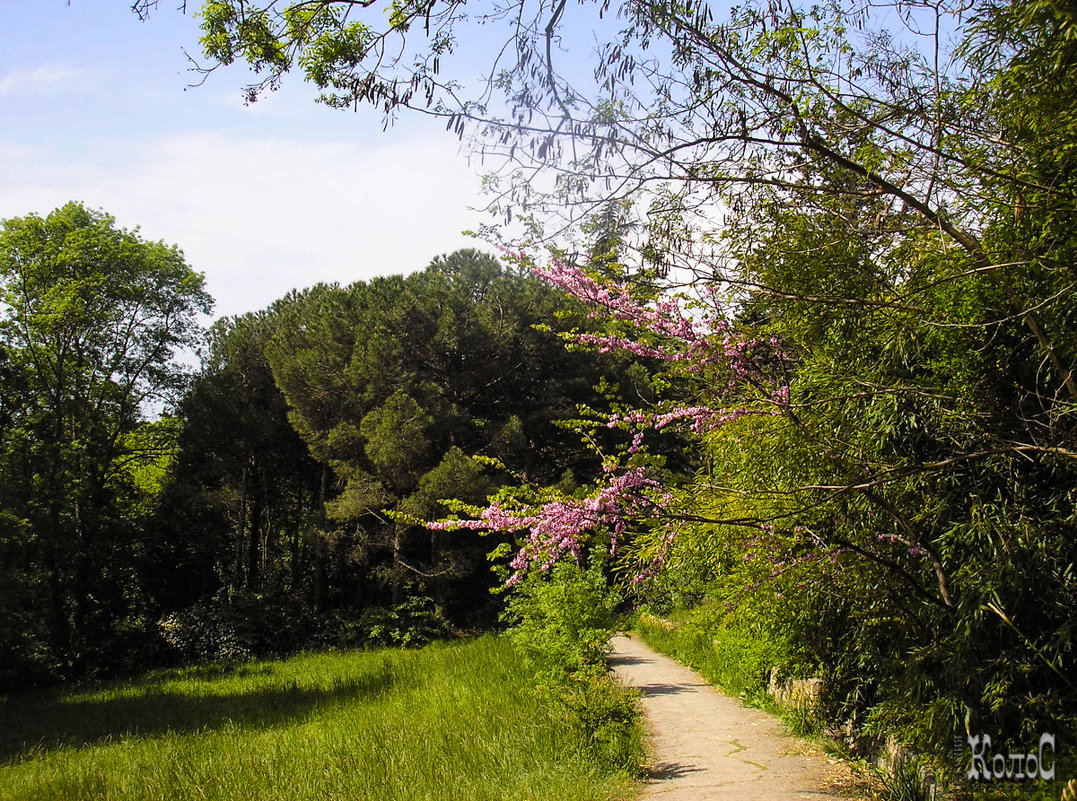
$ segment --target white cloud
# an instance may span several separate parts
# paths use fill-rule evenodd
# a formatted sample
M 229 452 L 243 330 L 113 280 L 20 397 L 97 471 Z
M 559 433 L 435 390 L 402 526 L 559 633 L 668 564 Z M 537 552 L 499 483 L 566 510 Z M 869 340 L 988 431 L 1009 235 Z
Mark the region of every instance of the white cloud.
M 479 203 L 479 179 L 457 153 L 455 140 L 448 136 L 393 140 L 391 133 L 374 146 L 348 141 L 320 144 L 273 138 L 246 140 L 224 134 L 181 136 L 133 147 L 118 141 L 87 147 L 88 156 L 66 162 L 43 150 L 0 145 L 0 218 L 35 212 L 43 214 L 73 198 L 106 210 L 124 227 L 140 226 L 143 237 L 178 244 L 194 267 L 205 272 L 220 315 L 260 309 L 291 289 L 325 281 L 347 282 L 424 267 L 434 255 L 462 247 L 480 246 L 459 232 L 478 226 L 482 216 L 467 209 Z
M 24 67 L 14 69 L 0 75 L 0 97 L 11 94 L 38 92 L 56 88 L 77 78 L 81 78 L 86 74 L 84 70 L 60 64 L 47 64 L 29 68 Z

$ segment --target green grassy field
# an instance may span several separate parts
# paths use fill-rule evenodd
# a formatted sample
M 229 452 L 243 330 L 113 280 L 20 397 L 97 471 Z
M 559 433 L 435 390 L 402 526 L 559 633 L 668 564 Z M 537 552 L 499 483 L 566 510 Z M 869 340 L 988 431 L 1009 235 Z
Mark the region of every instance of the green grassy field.
M 469 799 L 611 799 L 631 794 L 632 778 L 599 768 L 562 712 L 545 705 L 531 689 L 532 676 L 510 644 L 492 636 L 462 643 L 432 646 L 422 650 L 325 653 L 224 668 L 204 667 L 154 673 L 138 681 L 76 691 L 41 693 L 0 702 L 0 799 L 243 799 Z

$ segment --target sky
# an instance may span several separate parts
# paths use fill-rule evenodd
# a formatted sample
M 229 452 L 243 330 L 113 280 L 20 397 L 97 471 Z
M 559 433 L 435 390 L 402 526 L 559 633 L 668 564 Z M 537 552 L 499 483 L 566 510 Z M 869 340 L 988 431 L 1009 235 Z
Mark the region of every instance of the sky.
M 408 114 L 386 132 L 375 110 L 338 111 L 314 103 L 315 92 L 296 77 L 279 92 L 251 106 L 244 105 L 241 89 L 249 73 L 240 65 L 217 71 L 198 88 L 184 50 L 197 56 L 198 22 L 166 0 L 148 22 L 140 22 L 125 0 L 0 0 L 0 191 L 0 219 L 46 213 L 73 199 L 115 216 L 119 228 L 138 228 L 143 239 L 179 245 L 191 266 L 205 274 L 207 288 L 216 300 L 215 317 L 259 310 L 290 290 L 323 281 L 349 282 L 424 268 L 434 256 L 463 247 L 490 247 L 461 233 L 483 223 L 480 165 L 469 165 L 456 138 L 435 120 Z
M 421 269 L 435 256 L 466 246 L 491 250 L 486 243 L 462 233 L 489 222 L 480 188 L 484 165 L 468 162 L 456 137 L 437 120 L 405 112 L 387 132 L 377 110 L 339 111 L 314 103 L 316 91 L 294 74 L 279 91 L 248 107 L 241 91 L 251 74 L 240 64 L 216 71 L 200 86 L 186 54 L 199 55 L 197 18 L 176 8 L 182 0 L 164 0 L 146 23 L 130 11 L 130 0 L 0 0 L 0 219 L 47 212 L 73 200 L 110 213 L 124 229 L 138 227 L 143 238 L 180 246 L 192 267 L 204 273 L 219 316 L 259 310 L 291 290 L 323 281 L 349 282 Z M 596 40 L 621 26 L 610 13 L 600 22 L 587 4 L 572 4 L 566 9 L 564 50 L 557 55 L 559 69 L 567 67 L 575 82 L 586 81 Z M 494 35 L 473 24 L 453 60 L 453 78 L 478 81 L 501 44 Z M 201 0 L 187 0 L 193 12 Z

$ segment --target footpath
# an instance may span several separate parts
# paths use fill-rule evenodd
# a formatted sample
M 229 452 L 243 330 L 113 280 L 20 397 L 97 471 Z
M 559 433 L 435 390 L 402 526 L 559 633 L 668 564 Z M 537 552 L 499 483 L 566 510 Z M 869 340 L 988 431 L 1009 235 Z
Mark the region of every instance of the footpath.
M 621 683 L 641 690 L 651 764 L 643 798 L 665 801 L 780 801 L 799 799 L 857 799 L 855 792 L 846 764 L 825 755 L 820 748 L 786 734 L 776 717 L 760 710 L 748 708 L 709 685 L 697 673 L 654 651 L 634 637 L 618 636 L 612 639 L 613 650 L 608 661 Z

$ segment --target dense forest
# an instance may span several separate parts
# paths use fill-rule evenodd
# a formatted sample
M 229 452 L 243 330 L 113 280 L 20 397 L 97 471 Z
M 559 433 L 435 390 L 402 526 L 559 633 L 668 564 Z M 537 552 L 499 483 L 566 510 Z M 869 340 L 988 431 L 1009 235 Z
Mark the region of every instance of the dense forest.
M 477 502 L 516 478 L 571 488 L 597 464 L 575 434 L 555 423 L 574 416 L 580 403 L 599 408 L 601 364 L 533 327 L 558 316 L 583 319 L 581 306 L 538 280 L 473 250 L 436 258 L 425 270 L 347 286 L 321 285 L 289 295 L 262 312 L 218 320 L 203 337 L 195 319 L 211 302 L 178 250 L 142 240 L 101 213 L 71 203 L 43 218 L 32 215 L 6 222 L 3 231 L 3 399 L 2 680 L 6 686 L 120 671 L 176 660 L 240 657 L 335 644 L 400 643 L 493 624 L 499 601 L 489 592 L 498 582 L 485 557 L 498 543 L 475 533 L 450 535 L 425 529 L 420 522 L 443 515 L 442 498 Z M 186 371 L 175 359 L 197 344 L 203 346 L 199 369 Z
M 825 680 L 819 713 L 831 726 L 877 738 L 892 735 L 951 768 L 954 739 L 983 733 L 1017 748 L 1049 731 L 1068 744 L 1077 736 L 1077 502 L 1075 264 L 1077 204 L 1077 13 L 1050 2 L 754 4 L 719 14 L 701 3 L 628 2 L 581 88 L 556 69 L 567 3 L 498 6 L 483 21 L 504 24 L 508 60 L 491 80 L 509 114 L 446 79 L 463 2 L 393 3 L 387 15 L 365 18 L 353 2 L 260 4 L 212 0 L 201 17 L 207 70 L 244 60 L 258 72 L 247 98 L 271 91 L 295 68 L 338 108 L 422 109 L 505 167 L 490 182 L 503 223 L 484 232 L 493 240 L 522 240 L 502 261 L 470 251 L 436 259 L 421 273 L 296 292 L 262 312 L 214 324 L 198 372 L 186 377 L 171 357 L 200 340 L 194 320 L 210 301 L 175 249 L 143 241 L 78 205 L 6 222 L 0 242 L 3 452 L 0 468 L 1 680 L 9 684 L 184 659 L 411 638 L 493 624 L 502 601 L 488 591 L 507 583 L 516 598 L 562 598 L 543 589 L 584 580 L 682 624 L 684 634 L 762 683 L 770 670 Z M 383 58 L 388 43 L 411 32 L 429 49 L 411 62 Z

